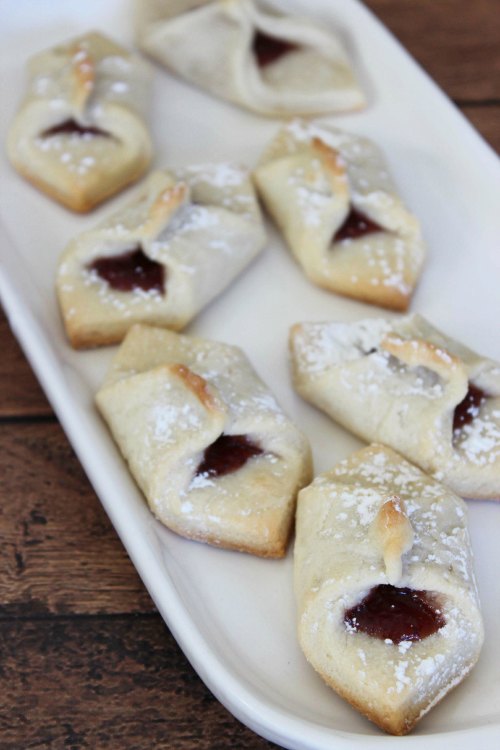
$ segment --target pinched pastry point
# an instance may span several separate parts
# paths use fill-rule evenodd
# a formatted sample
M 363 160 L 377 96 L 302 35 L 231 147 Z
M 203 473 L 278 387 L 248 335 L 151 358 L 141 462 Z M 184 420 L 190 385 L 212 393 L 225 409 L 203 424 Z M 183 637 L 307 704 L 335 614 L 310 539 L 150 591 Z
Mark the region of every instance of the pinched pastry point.
M 404 554 L 410 550 L 413 543 L 413 529 L 404 508 L 404 503 L 398 495 L 392 495 L 380 507 L 374 522 L 376 534 L 380 542 L 385 566 L 387 579 L 389 584 L 396 585 L 402 577 L 403 563 L 402 558 Z
M 208 411 L 215 411 L 217 408 L 217 403 L 209 389 L 207 382 L 201 377 L 182 364 L 174 364 L 169 366 L 169 370 L 183 381 L 187 389 L 194 393 L 203 406 Z
M 176 212 L 183 205 L 190 199 L 190 190 L 186 183 L 180 182 L 172 185 L 168 185 L 164 190 L 160 190 L 158 194 L 147 209 L 143 223 L 138 228 L 138 232 L 145 238 L 155 239 L 166 228 Z

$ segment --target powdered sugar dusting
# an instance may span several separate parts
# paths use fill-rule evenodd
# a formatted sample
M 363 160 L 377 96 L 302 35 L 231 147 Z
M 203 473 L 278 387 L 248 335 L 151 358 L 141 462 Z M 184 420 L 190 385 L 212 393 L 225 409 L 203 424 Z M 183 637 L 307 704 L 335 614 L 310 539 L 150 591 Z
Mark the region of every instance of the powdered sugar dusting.
M 285 525 L 307 454 L 307 446 L 304 439 L 284 414 L 274 397 L 256 375 L 241 350 L 225 344 L 182 336 L 157 328 L 142 326 L 133 329 L 124 343 L 125 357 L 102 392 L 112 393 L 114 385 L 127 387 L 130 378 L 146 378 L 147 386 L 144 390 L 144 413 L 134 405 L 134 415 L 140 412 L 137 445 L 142 458 L 129 464 L 148 476 L 144 483 L 148 499 L 158 517 L 169 525 L 173 516 L 182 516 L 181 524 L 196 529 L 196 535 L 213 536 L 215 526 L 222 539 L 246 538 L 242 546 L 276 544 L 284 532 L 275 522 L 283 513 Z M 215 475 L 199 470 L 208 447 L 216 443 L 222 435 L 242 435 L 259 448 L 259 452 L 234 470 Z M 138 357 L 143 372 L 135 372 L 130 367 Z M 112 418 L 119 422 L 122 416 L 113 412 Z M 124 441 L 125 452 L 129 449 L 129 441 Z M 136 355 L 136 348 L 147 358 Z
M 216 164 L 210 164 L 189 166 L 184 169 L 189 176 L 189 180 L 191 184 L 198 182 L 206 182 L 220 188 L 241 186 L 244 181 L 248 179 L 248 169 L 229 163 L 218 163 Z
M 264 156 L 262 164 L 272 167 L 273 157 L 278 161 L 288 154 L 293 158 L 288 159 L 289 173 L 282 187 L 290 197 L 282 207 L 278 199 L 269 204 L 279 226 L 285 226 L 286 240 L 312 280 L 333 290 L 360 296 L 378 301 L 382 304 L 393 298 L 409 298 L 423 262 L 424 247 L 418 222 L 405 208 L 392 183 L 379 150 L 371 141 L 320 123 L 294 119 L 281 131 Z M 338 240 L 334 238 L 353 208 L 376 223 L 381 230 Z M 335 151 L 326 159 L 319 159 L 317 140 Z M 257 178 L 262 181 L 265 197 L 266 171 Z M 297 227 L 303 228 L 304 236 L 291 230 Z M 341 169 L 332 168 L 332 155 Z M 290 201 L 293 205 L 293 226 L 291 216 Z
M 375 318 L 361 321 L 357 324 L 329 323 L 303 323 L 293 333 L 293 352 L 296 364 L 305 375 L 321 373 L 333 366 L 346 362 L 354 361 L 378 348 L 383 335 L 390 329 L 390 324 L 387 320 Z
M 499 412 L 488 408 L 480 407 L 476 411 L 470 423 L 455 431 L 453 438 L 455 450 L 463 459 L 464 455 L 467 460 L 477 466 L 500 464 L 500 419 Z
M 150 414 L 152 429 L 152 439 L 163 444 L 170 444 L 175 443 L 180 432 L 191 431 L 201 428 L 202 422 L 199 415 L 195 412 L 187 402 L 181 405 L 173 403 L 158 403 L 154 407 Z
M 361 196 L 373 194 L 395 195 L 394 187 L 380 152 L 376 145 L 368 139 L 321 123 L 296 119 L 291 121 L 286 127 L 287 145 L 292 152 L 311 144 L 314 139 L 318 139 L 339 153 L 346 166 L 350 185 L 355 194 Z
M 500 396 L 488 396 L 470 411 L 471 421 L 452 433 L 454 411 L 461 398 L 456 381 L 464 371 L 477 367 L 477 356 L 454 342 L 448 343 L 441 334 L 420 318 L 410 316 L 394 321 L 371 319 L 350 324 L 338 323 L 304 323 L 294 327 L 291 338 L 291 349 L 297 387 L 307 398 L 367 440 L 377 440 L 393 447 L 437 477 L 451 483 L 462 495 L 471 496 L 484 485 L 490 487 L 488 496 L 494 492 L 494 477 L 500 478 Z M 495 387 L 488 360 L 483 360 L 492 390 L 500 389 L 500 377 Z M 389 332 L 392 341 L 402 346 L 386 347 L 383 341 Z M 466 359 L 460 362 L 456 353 L 459 349 Z M 408 341 L 414 350 L 408 360 Z M 478 469 L 490 472 L 480 477 Z
M 317 478 L 299 501 L 296 550 L 296 570 L 299 601 L 303 608 L 300 633 L 306 655 L 326 680 L 343 692 L 347 689 L 370 714 L 383 717 L 400 713 L 411 718 L 414 711 L 425 713 L 437 700 L 463 677 L 477 658 L 482 641 L 482 628 L 463 501 L 396 454 L 382 446 L 372 445 L 341 462 L 329 472 Z M 344 621 L 346 611 L 363 600 L 373 587 L 387 583 L 382 544 L 373 523 L 387 498 L 396 494 L 401 500 L 415 532 L 411 548 L 404 556 L 400 580 L 395 585 L 429 593 L 445 622 L 434 634 L 420 640 L 395 642 L 370 636 Z

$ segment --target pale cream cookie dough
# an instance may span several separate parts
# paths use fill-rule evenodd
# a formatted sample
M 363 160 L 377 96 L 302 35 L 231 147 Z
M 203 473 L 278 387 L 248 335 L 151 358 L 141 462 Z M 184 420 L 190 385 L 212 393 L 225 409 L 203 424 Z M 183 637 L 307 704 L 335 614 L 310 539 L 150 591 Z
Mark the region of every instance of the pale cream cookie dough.
M 96 228 L 82 233 L 70 242 L 59 262 L 56 285 L 67 335 L 75 349 L 118 343 L 134 323 L 147 323 L 179 330 L 236 278 L 264 247 L 265 235 L 259 207 L 247 169 L 231 164 L 208 164 L 152 173 L 135 199 Z
M 265 150 L 254 173 L 255 182 L 266 208 L 280 229 L 289 248 L 309 279 L 318 285 L 334 292 L 382 307 L 398 310 L 407 309 L 422 268 L 425 250 L 419 223 L 405 207 L 389 174 L 381 153 L 373 141 L 322 123 L 293 120 L 281 129 Z
M 297 492 L 311 480 L 312 470 L 310 449 L 306 439 L 285 414 L 239 348 L 225 344 L 177 334 L 163 329 L 135 325 L 125 338 L 96 397 L 97 404 L 152 511 L 161 522 L 180 535 L 222 547 L 243 551 L 265 557 L 280 557 L 284 555 L 293 524 Z
M 136 0 L 136 38 L 140 48 L 178 75 L 217 96 L 264 115 L 315 114 L 359 109 L 365 106 L 365 97 L 357 82 L 351 61 L 339 36 L 325 24 L 320 27 L 309 20 L 281 13 L 264 3 L 250 0 L 146 0 Z
M 393 734 L 404 734 L 470 672 L 477 659 L 483 642 L 483 628 L 478 599 L 464 502 L 448 489 L 386 447 L 374 444 L 356 453 L 316 479 L 298 495 L 294 572 L 299 621 L 299 639 L 306 657 L 325 682 L 382 729 Z
M 27 93 L 9 131 L 7 145 L 8 155 L 15 169 L 34 185 L 52 198 L 74 211 L 85 212 L 139 178 L 149 166 L 152 153 L 152 143 L 145 119 L 149 106 L 151 69 L 148 63 L 100 33 L 91 32 L 33 56 L 29 62 L 29 81 Z
M 290 340 L 293 380 L 297 391 L 306 399 L 364 440 L 381 442 L 393 448 L 444 483 L 461 496 L 482 499 L 500 499 L 500 363 L 477 354 L 438 330 L 418 314 L 390 320 L 377 318 L 348 323 L 324 322 L 298 324 L 292 328 Z

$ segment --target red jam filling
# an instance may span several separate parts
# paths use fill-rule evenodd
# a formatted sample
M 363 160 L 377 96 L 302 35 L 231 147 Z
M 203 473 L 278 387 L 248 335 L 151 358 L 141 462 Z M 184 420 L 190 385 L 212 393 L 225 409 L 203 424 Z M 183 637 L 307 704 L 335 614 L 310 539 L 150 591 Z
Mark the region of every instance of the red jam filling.
M 196 476 L 200 475 L 204 475 L 212 477 L 222 476 L 236 471 L 246 464 L 249 459 L 255 456 L 263 454 L 263 450 L 244 435 L 226 435 L 222 434 L 216 441 L 206 448 L 203 458 L 196 471 Z
M 395 643 L 421 640 L 433 634 L 445 625 L 445 620 L 432 597 L 428 592 L 396 587 L 386 584 L 382 584 L 373 588 L 361 602 L 345 612 L 344 617 L 344 622 L 349 628 L 383 640 L 389 639 Z
M 139 246 L 116 256 L 98 258 L 88 265 L 88 269 L 94 271 L 114 289 L 118 291 L 128 292 L 138 288 L 148 292 L 154 290 L 164 294 L 165 288 L 165 269 L 163 265 L 147 257 Z
M 453 431 L 459 430 L 464 426 L 471 423 L 474 418 L 478 414 L 481 404 L 486 400 L 487 396 L 484 391 L 469 383 L 468 391 L 463 401 L 458 404 L 454 411 L 453 424 Z
M 383 228 L 353 207 L 352 206 L 349 213 L 343 224 L 336 233 L 332 242 L 338 242 L 347 239 L 356 239 L 369 234 L 384 231 Z
M 88 135 L 92 136 L 111 137 L 108 132 L 94 126 L 85 126 L 80 124 L 72 118 L 70 118 L 52 127 L 45 130 L 41 133 L 41 137 L 45 138 L 63 134 L 66 135 L 74 135 L 83 136 Z
M 298 49 L 298 45 L 275 37 L 270 36 L 258 30 L 253 38 L 253 52 L 257 61 L 258 66 L 261 68 L 273 63 L 280 58 L 292 51 Z

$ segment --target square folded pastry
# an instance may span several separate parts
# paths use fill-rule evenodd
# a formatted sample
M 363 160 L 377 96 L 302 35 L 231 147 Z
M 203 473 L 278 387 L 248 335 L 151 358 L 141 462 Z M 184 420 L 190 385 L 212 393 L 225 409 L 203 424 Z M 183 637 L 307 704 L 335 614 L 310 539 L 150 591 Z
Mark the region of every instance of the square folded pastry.
M 294 384 L 300 394 L 364 440 L 381 442 L 393 448 L 463 496 L 482 499 L 500 499 L 500 364 L 477 354 L 439 331 L 417 314 L 393 320 L 373 319 L 349 323 L 305 323 L 294 326 L 291 332 L 291 352 Z
M 57 290 L 68 338 L 75 348 L 119 343 L 132 324 L 139 322 L 160 325 L 177 330 L 183 327 L 233 280 L 263 248 L 265 236 L 260 212 L 252 184 L 245 170 L 226 164 L 198 166 L 152 173 L 138 197 L 94 230 L 86 231 L 71 241 L 60 260 L 57 278 Z
M 136 325 L 130 331 L 119 349 L 104 383 L 96 396 L 96 402 L 152 511 L 168 528 L 186 537 L 266 557 L 283 557 L 292 527 L 297 491 L 311 480 L 311 455 L 306 439 L 285 415 L 239 348 L 221 343 L 183 336 L 163 329 Z
M 150 65 L 100 33 L 89 33 L 34 56 L 29 62 L 29 87 L 23 103 L 10 128 L 7 147 L 9 157 L 16 170 L 43 192 L 74 211 L 85 212 L 138 178 L 146 171 L 151 158 L 152 144 L 144 116 L 149 104 L 150 82 Z
M 314 24 L 307 19 L 287 15 L 251 0 L 137 0 L 137 42 L 140 48 L 180 76 L 217 96 L 264 115 L 316 114 L 357 109 L 365 106 L 365 98 L 359 87 L 348 56 L 339 37 L 331 30 Z
M 462 500 L 388 448 L 374 444 L 358 452 L 320 476 L 298 495 L 294 570 L 299 619 L 299 639 L 306 658 L 328 684 L 363 714 L 391 734 L 406 734 L 424 714 L 465 677 L 477 660 L 484 639 L 467 525 L 467 508 Z
M 315 283 L 331 291 L 384 307 L 399 310 L 407 308 L 424 260 L 425 250 L 418 222 L 404 206 L 389 175 L 379 149 L 369 140 L 323 124 L 294 120 L 281 130 L 265 151 L 254 174 L 258 190 L 268 211 L 282 232 L 288 246 L 308 277 Z

